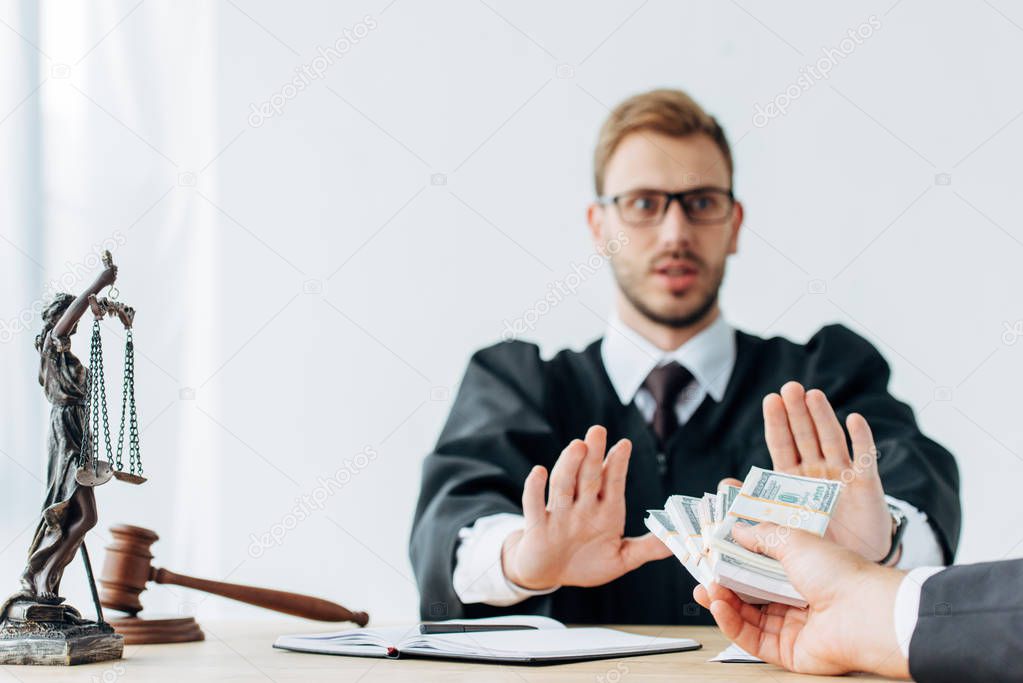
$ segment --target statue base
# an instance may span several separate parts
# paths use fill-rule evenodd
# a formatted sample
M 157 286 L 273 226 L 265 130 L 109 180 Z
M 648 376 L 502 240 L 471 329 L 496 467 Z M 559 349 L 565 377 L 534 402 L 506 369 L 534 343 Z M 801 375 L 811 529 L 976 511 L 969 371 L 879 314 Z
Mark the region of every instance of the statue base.
M 6 617 L 0 624 L 0 664 L 49 665 L 72 665 L 122 659 L 124 640 L 110 625 L 82 619 L 71 606 L 26 602 L 13 603 L 7 611 Z

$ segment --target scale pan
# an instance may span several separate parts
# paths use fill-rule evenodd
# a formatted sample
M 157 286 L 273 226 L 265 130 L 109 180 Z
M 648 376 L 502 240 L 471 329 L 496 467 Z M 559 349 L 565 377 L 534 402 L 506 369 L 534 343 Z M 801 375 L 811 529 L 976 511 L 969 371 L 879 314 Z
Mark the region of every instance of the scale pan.
M 120 481 L 136 485 L 144 483 L 147 479 L 143 476 L 123 471 L 114 471 L 113 476 Z
M 104 484 L 110 480 L 113 475 L 113 471 L 109 462 L 100 460 L 97 467 L 93 467 L 92 463 L 78 467 L 75 478 L 77 483 L 83 486 L 94 487 Z

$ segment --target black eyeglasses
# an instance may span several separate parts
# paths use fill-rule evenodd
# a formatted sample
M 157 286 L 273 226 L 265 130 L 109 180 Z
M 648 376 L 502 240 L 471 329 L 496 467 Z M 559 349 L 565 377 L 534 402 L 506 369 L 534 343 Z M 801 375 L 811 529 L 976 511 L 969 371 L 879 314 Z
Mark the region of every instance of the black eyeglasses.
M 656 190 L 639 189 L 613 196 L 598 197 L 598 202 L 603 205 L 614 204 L 623 222 L 636 227 L 654 225 L 662 220 L 672 201 L 677 200 L 689 222 L 696 224 L 710 224 L 723 221 L 731 215 L 735 202 L 732 190 L 712 187 L 701 187 L 685 191 L 672 193 Z

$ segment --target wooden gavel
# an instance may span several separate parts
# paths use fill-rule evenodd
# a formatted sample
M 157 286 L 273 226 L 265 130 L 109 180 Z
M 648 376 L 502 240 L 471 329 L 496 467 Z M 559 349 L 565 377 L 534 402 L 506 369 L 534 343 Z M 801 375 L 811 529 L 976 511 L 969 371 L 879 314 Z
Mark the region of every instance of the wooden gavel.
M 153 567 L 150 546 L 160 537 L 152 530 L 130 525 L 117 525 L 109 528 L 114 541 L 106 548 L 106 555 L 100 578 L 100 601 L 103 607 L 124 612 L 134 617 L 143 609 L 139 597 L 149 581 L 186 587 L 214 594 L 287 614 L 322 621 L 351 621 L 365 627 L 369 619 L 367 612 L 353 612 L 338 604 L 314 597 L 287 592 L 200 579 Z

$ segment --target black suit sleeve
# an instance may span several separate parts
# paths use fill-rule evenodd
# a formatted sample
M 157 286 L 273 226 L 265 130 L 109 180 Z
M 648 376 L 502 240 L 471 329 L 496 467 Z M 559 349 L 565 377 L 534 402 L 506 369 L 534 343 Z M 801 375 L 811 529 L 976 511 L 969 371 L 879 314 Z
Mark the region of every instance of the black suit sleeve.
M 452 582 L 458 531 L 483 516 L 505 512 L 520 513 L 523 482 L 534 464 L 551 465 L 560 449 L 551 424 L 544 415 L 545 391 L 544 365 L 535 345 L 516 341 L 502 343 L 477 352 L 470 361 L 453 406 L 434 451 L 424 459 L 421 489 L 410 540 L 410 555 L 420 592 L 420 610 L 424 620 L 466 616 L 481 616 L 495 609 L 476 604 L 470 611 L 457 598 Z
M 918 620 L 909 646 L 909 668 L 914 679 L 923 683 L 939 683 L 969 681 L 987 681 L 994 682 L 1023 680 L 1023 559 L 951 567 L 930 577 L 922 586 Z
M 886 494 L 907 502 L 926 513 L 942 547 L 945 564 L 952 563 L 959 539 L 961 519 L 958 469 L 952 453 L 919 431 L 911 408 L 891 395 L 888 390 L 890 366 L 875 348 L 863 338 L 841 325 L 831 325 L 824 328 L 808 342 L 808 388 L 819 388 L 827 395 L 843 424 L 848 413 L 859 412 L 870 425 L 878 451 L 878 467 Z

